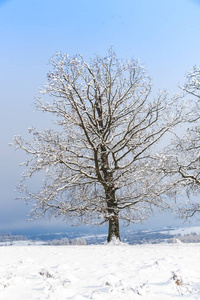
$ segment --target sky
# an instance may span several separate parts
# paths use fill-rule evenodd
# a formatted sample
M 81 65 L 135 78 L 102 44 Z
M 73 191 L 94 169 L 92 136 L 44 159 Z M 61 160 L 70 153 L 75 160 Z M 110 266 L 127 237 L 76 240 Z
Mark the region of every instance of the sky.
M 80 52 L 86 60 L 96 54 L 106 55 L 111 44 L 119 58 L 128 59 L 132 58 L 139 59 L 145 67 L 153 82 L 155 91 L 166 89 L 171 93 L 178 92 L 177 83 L 183 83 L 186 73 L 194 65 L 200 65 L 200 0 L 122 0 L 18 0 L 0 0 L 0 132 L 0 232 L 7 231 L 23 231 L 27 230 L 50 231 L 66 230 L 70 227 L 65 222 L 53 220 L 41 220 L 30 223 L 25 220 L 31 207 L 18 200 L 14 200 L 18 195 L 15 189 L 21 177 L 21 169 L 18 164 L 25 160 L 24 152 L 16 151 L 8 145 L 16 134 L 28 138 L 28 127 L 35 126 L 39 129 L 49 123 L 47 117 L 34 112 L 34 99 L 38 94 L 39 89 L 44 85 L 47 73 L 50 69 L 49 60 L 57 50 L 72 55 Z M 178 226 L 183 222 L 169 215 L 157 215 L 142 226 L 149 227 Z M 140 225 L 132 228 L 138 229 Z M 32 184 L 38 185 L 37 181 Z

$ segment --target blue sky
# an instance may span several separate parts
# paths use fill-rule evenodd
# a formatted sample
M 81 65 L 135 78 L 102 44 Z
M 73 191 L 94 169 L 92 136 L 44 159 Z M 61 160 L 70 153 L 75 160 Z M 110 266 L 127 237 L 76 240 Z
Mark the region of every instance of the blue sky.
M 1 130 L 0 141 L 0 231 L 25 230 L 37 228 L 44 231 L 66 229 L 68 225 L 64 223 L 56 221 L 49 222 L 44 220 L 33 223 L 27 223 L 25 218 L 30 208 L 21 202 L 14 200 L 18 195 L 14 191 L 21 176 L 21 170 L 18 164 L 24 160 L 24 154 L 19 151 L 16 152 L 8 146 L 14 135 L 20 134 L 26 137 L 28 127 L 35 125 L 38 129 L 48 123 L 47 117 L 34 112 L 34 98 L 38 93 L 39 88 L 45 83 L 47 73 L 50 69 L 48 62 L 51 56 L 58 50 L 72 55 L 80 52 L 86 59 L 92 57 L 95 53 L 106 54 L 112 43 L 119 58 L 139 58 L 153 80 L 155 92 L 159 89 L 167 89 L 170 93 L 177 92 L 177 82 L 183 82 L 186 72 L 194 65 L 200 65 L 200 1 L 196 0 L 113 0 L 46 0 L 0 0 L 0 101 L 1 105 L 0 114 L 0 126 Z M 181 223 L 167 215 L 154 217 L 144 226 L 168 226 Z

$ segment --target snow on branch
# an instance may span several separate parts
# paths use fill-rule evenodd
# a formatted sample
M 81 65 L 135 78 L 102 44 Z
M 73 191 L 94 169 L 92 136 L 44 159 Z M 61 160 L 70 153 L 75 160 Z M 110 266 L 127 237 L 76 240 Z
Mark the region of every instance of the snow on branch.
M 60 127 L 59 131 L 49 129 L 40 132 L 33 128 L 29 131 L 33 140 L 27 141 L 20 137 L 15 137 L 14 141 L 15 147 L 23 150 L 29 155 L 25 164 L 27 168 L 23 177 L 27 178 L 33 176 L 37 172 L 43 170 L 45 174 L 44 184 L 39 193 L 33 193 L 25 189 L 28 201 L 32 200 L 35 204 L 32 212 L 36 217 L 47 213 L 74 219 L 78 219 L 82 222 L 92 221 L 101 223 L 105 221 L 116 222 L 118 218 L 132 222 L 142 221 L 151 211 L 154 205 L 164 209 L 170 205 L 161 196 L 168 187 L 163 178 L 163 173 L 158 167 L 158 158 L 159 144 L 165 136 L 185 120 L 183 98 L 177 94 L 171 97 L 163 90 L 156 96 L 152 96 L 152 83 L 143 66 L 133 59 L 125 61 L 117 58 L 112 48 L 106 57 L 96 56 L 87 63 L 81 55 L 71 56 L 57 52 L 51 59 L 52 69 L 47 76 L 48 80 L 41 92 L 49 101 L 44 101 L 40 97 L 36 97 L 36 109 L 54 116 L 55 123 Z

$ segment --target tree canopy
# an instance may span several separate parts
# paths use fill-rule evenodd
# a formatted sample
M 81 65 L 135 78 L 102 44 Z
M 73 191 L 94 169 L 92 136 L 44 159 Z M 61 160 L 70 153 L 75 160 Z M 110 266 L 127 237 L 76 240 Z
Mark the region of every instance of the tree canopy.
M 187 100 L 188 106 L 190 106 L 190 112 L 187 117 L 187 125 L 182 132 L 173 139 L 167 149 L 167 154 L 163 162 L 163 171 L 172 183 L 171 193 L 173 193 L 175 197 L 179 198 L 182 194 L 187 201 L 181 201 L 177 208 L 178 212 L 182 218 L 187 219 L 197 214 L 195 213 L 200 212 L 200 205 L 196 197 L 199 193 L 200 189 L 200 117 L 200 68 L 194 66 L 187 74 L 185 84 L 179 87 L 184 91 L 184 96 Z
M 34 128 L 29 128 L 33 138 L 28 141 L 17 135 L 14 139 L 16 147 L 22 149 L 29 155 L 25 163 L 26 169 L 23 174 L 20 189 L 26 193 L 22 197 L 27 201 L 33 201 L 32 216 L 37 218 L 47 214 L 62 217 L 69 221 L 97 224 L 109 223 L 108 241 L 114 238 L 120 238 L 119 229 L 119 218 L 126 224 L 139 222 L 147 218 L 151 213 L 154 206 L 164 209 L 169 208 L 171 204 L 167 200 L 167 198 L 161 197 L 168 188 L 165 182 L 163 172 L 160 168 L 162 158 L 158 160 L 159 144 L 165 135 L 168 140 L 170 132 L 183 121 L 183 105 L 178 96 L 169 97 L 165 91 L 159 92 L 156 96 L 152 96 L 152 83 L 144 68 L 135 60 L 119 60 L 111 47 L 107 56 L 103 57 L 97 55 L 87 63 L 81 55 L 71 56 L 57 52 L 51 59 L 52 70 L 48 75 L 48 80 L 41 92 L 47 100 L 43 100 L 38 96 L 36 103 L 36 110 L 53 115 L 56 125 L 49 129 L 39 131 Z M 25 186 L 23 180 L 31 177 L 39 171 L 45 171 L 44 184 L 39 192 L 32 192 Z

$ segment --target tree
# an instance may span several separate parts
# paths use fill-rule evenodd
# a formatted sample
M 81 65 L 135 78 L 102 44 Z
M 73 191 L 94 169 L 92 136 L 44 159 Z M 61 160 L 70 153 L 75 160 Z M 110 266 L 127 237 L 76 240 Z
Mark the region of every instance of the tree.
M 182 109 L 177 95 L 169 100 L 166 92 L 160 92 L 156 98 L 151 97 L 151 81 L 142 66 L 136 60 L 125 61 L 119 60 L 111 48 L 106 58 L 97 56 L 88 63 L 79 55 L 72 57 L 57 52 L 51 60 L 53 70 L 48 75 L 48 81 L 41 93 L 51 100 L 45 101 L 38 97 L 36 103 L 36 109 L 43 112 L 47 112 L 55 117 L 54 129 L 38 131 L 34 128 L 29 128 L 34 140 L 28 141 L 19 136 L 14 137 L 16 147 L 24 150 L 29 156 L 25 164 L 27 168 L 21 179 L 29 178 L 39 171 L 45 171 L 45 178 L 44 185 L 38 193 L 31 192 L 21 182 L 20 189 L 27 194 L 23 198 L 27 201 L 35 201 L 31 214 L 36 218 L 46 214 L 63 217 L 69 220 L 95 224 L 109 223 L 108 241 L 114 238 L 120 239 L 119 226 L 119 219 L 123 220 L 125 225 L 131 222 L 138 222 L 147 218 L 154 206 L 164 209 L 170 205 L 160 197 L 165 187 L 162 183 L 162 175 L 157 166 L 156 154 L 159 148 L 158 144 L 164 135 L 182 121 Z
M 170 178 L 171 184 L 171 192 L 175 198 L 176 196 L 181 194 L 186 195 L 186 204 L 181 202 L 178 208 L 178 211 L 181 217 L 187 219 L 194 216 L 198 212 L 200 212 L 200 203 L 195 199 L 200 190 L 200 114 L 200 68 L 194 66 L 191 71 L 187 73 L 186 81 L 184 85 L 180 87 L 184 92 L 190 107 L 190 113 L 188 113 L 188 125 L 183 134 L 176 135 L 176 137 L 169 146 L 167 152 L 168 154 L 162 162 L 163 172 Z

